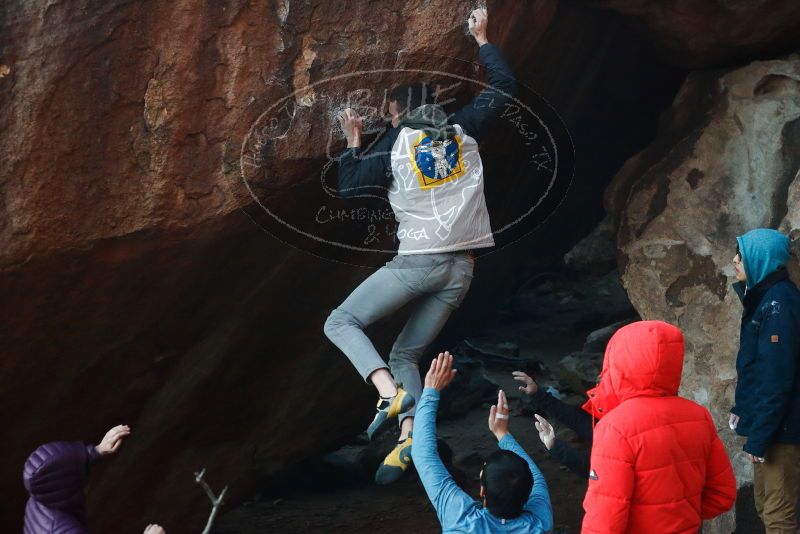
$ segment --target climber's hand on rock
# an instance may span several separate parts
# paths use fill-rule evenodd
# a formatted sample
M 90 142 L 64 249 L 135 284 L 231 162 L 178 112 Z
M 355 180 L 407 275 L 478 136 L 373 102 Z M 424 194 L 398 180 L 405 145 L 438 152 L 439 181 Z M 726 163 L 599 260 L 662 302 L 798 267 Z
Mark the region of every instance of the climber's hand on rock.
M 346 108 L 336 116 L 348 143 L 348 147 L 359 147 L 362 128 L 362 119 L 352 108 Z
M 146 527 L 144 534 L 166 534 L 165 530 L 159 525 L 155 524 L 151 524 Z
M 528 395 L 534 395 L 538 390 L 538 385 L 535 380 L 525 373 L 520 371 L 513 371 L 512 374 L 515 380 L 519 381 L 523 383 L 523 385 L 520 385 L 518 389 Z
M 503 390 L 498 391 L 498 397 L 497 404 L 492 406 L 490 409 L 488 424 L 490 430 L 499 442 L 508 433 L 509 411 L 506 396 Z
M 119 425 L 114 427 L 106 433 L 100 444 L 95 447 L 98 452 L 99 453 L 104 456 L 114 454 L 118 449 L 122 443 L 123 439 L 130 434 L 130 428 L 126 425 Z
M 425 387 L 433 388 L 441 392 L 444 389 L 451 383 L 455 376 L 457 371 L 452 368 L 453 356 L 448 352 L 443 352 L 431 362 L 431 366 L 425 378 Z
M 548 450 L 551 450 L 555 444 L 555 433 L 551 424 L 543 417 L 535 413 L 535 427 L 539 434 L 539 438 Z
M 486 35 L 488 20 L 488 13 L 486 9 L 475 9 L 470 15 L 467 22 L 470 34 L 474 37 L 477 43 L 481 46 L 488 43 Z
M 753 463 L 763 463 L 765 462 L 765 458 L 755 456 L 747 452 L 747 456 L 749 460 Z

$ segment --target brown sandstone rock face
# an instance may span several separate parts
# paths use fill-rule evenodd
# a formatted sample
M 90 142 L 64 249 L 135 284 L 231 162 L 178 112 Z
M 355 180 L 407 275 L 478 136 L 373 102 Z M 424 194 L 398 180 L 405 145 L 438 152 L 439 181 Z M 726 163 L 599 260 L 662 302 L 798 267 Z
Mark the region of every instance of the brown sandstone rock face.
M 306 455 L 334 447 L 358 433 L 370 416 L 372 396 L 341 355 L 321 334 L 325 317 L 369 271 L 315 257 L 280 243 L 253 222 L 263 216 L 242 183 L 242 150 L 251 128 L 274 102 L 289 95 L 285 118 L 271 125 L 263 148 L 270 161 L 253 180 L 259 196 L 291 211 L 313 205 L 303 188 L 319 179 L 329 146 L 331 111 L 319 91 L 292 92 L 322 79 L 359 69 L 394 68 L 414 59 L 414 68 L 446 68 L 439 56 L 464 59 L 455 72 L 472 75 L 477 49 L 463 25 L 473 1 L 346 2 L 270 0 L 191 3 L 81 0 L 53 2 L 6 1 L 0 9 L 0 290 L 0 419 L 7 430 L 0 476 L 3 531 L 20 530 L 24 492 L 20 477 L 25 456 L 42 442 L 65 439 L 98 440 L 113 424 L 130 423 L 134 433 L 119 455 L 95 468 L 90 484 L 90 522 L 95 532 L 140 532 L 146 523 L 158 521 L 177 533 L 196 531 L 208 514 L 208 502 L 191 474 L 203 466 L 214 488 L 229 484 L 232 503 L 251 491 L 256 479 Z M 535 13 L 522 4 L 493 9 L 494 19 L 535 20 L 538 28 L 546 28 L 553 13 L 540 1 Z M 398 328 L 396 321 L 372 330 L 382 351 Z M 341 104 L 357 80 L 324 88 Z M 495 31 L 500 47 L 516 37 Z
M 800 3 L 793 0 L 601 0 L 592 4 L 599 4 L 640 20 L 657 43 L 664 55 L 676 63 L 689 68 L 697 68 L 740 63 L 756 57 L 771 57 L 796 50 L 798 33 L 800 29 Z
M 800 58 L 755 63 L 726 73 L 703 73 L 691 74 L 664 120 L 657 139 L 650 147 L 628 161 L 608 189 L 606 199 L 609 210 L 619 216 L 618 261 L 630 299 L 643 318 L 664 320 L 678 325 L 685 333 L 687 357 L 683 375 L 682 394 L 710 408 L 731 456 L 740 485 L 750 479 L 752 471 L 741 450 L 742 441 L 727 428 L 728 410 L 732 404 L 736 376 L 735 367 L 741 306 L 730 286 L 734 272 L 731 261 L 735 251 L 735 237 L 754 227 L 775 227 L 796 237 L 800 229 L 800 180 L 796 171 L 800 165 Z M 716 522 L 720 532 L 727 532 L 731 516 Z

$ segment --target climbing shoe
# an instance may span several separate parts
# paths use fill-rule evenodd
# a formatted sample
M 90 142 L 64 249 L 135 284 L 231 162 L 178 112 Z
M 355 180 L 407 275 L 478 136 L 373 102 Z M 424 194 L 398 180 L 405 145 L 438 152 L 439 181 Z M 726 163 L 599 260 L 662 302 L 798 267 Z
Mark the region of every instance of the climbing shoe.
M 398 442 L 396 446 L 385 458 L 383 462 L 379 467 L 375 476 L 375 482 L 380 485 L 390 484 L 396 481 L 405 473 L 412 462 L 412 458 L 411 454 L 412 448 L 412 435 L 410 432 L 408 438 Z
M 415 403 L 415 399 L 401 387 L 397 387 L 397 394 L 393 397 L 388 399 L 380 398 L 377 405 L 377 412 L 372 422 L 367 429 L 367 436 L 371 441 L 381 431 L 385 429 L 390 419 L 411 409 Z

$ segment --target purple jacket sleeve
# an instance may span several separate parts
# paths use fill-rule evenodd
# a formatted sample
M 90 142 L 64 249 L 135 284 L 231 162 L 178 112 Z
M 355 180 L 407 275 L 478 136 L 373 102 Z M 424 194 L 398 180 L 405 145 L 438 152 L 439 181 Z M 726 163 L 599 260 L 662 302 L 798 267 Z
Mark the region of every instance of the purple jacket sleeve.
M 95 464 L 101 460 L 102 456 L 97 450 L 96 445 L 87 444 L 86 447 L 88 458 L 88 465 L 90 466 Z

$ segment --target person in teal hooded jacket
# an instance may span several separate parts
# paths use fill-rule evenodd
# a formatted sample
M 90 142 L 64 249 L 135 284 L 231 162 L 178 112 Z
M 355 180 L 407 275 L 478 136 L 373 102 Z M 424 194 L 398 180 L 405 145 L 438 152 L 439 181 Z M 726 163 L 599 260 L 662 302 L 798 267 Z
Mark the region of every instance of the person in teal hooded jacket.
M 735 405 L 731 410 L 730 427 L 748 438 L 743 448 L 754 463 L 754 487 L 756 508 L 769 534 L 795 533 L 797 528 L 795 505 L 800 487 L 800 292 L 789 278 L 785 267 L 789 257 L 789 238 L 780 232 L 769 229 L 755 229 L 737 238 L 737 253 L 733 260 L 738 281 L 733 285 L 743 304 L 739 351 L 736 364 L 738 378 L 735 393 Z

